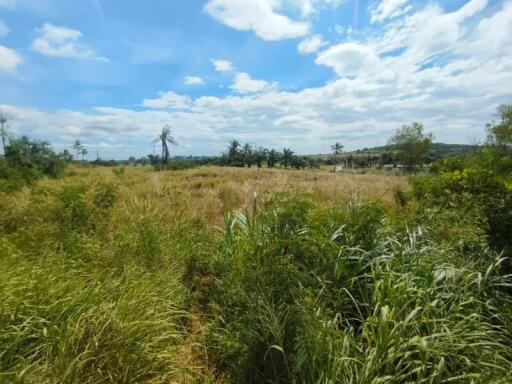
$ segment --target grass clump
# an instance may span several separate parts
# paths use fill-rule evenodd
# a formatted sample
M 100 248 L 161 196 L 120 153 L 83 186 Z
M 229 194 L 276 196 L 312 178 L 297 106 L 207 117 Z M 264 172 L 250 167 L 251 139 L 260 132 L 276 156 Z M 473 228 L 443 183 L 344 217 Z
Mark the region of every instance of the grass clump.
M 490 250 L 470 262 L 458 253 L 457 246 L 435 241 L 434 229 L 418 228 L 412 231 L 393 224 L 385 206 L 370 202 L 355 202 L 332 208 L 319 207 L 306 200 L 294 199 L 254 214 L 237 214 L 228 220 L 225 233 L 223 275 L 217 279 L 211 305 L 214 316 L 208 340 L 221 368 L 227 371 L 231 382 L 379 383 L 432 382 L 505 382 L 510 379 L 512 365 L 510 296 L 506 291 L 511 279 L 498 273 L 504 260 Z

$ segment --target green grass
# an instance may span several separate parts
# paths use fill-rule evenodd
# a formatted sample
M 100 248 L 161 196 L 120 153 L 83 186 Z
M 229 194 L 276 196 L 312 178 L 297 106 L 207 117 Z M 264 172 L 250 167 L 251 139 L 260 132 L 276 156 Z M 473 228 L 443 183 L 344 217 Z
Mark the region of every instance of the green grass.
M 209 169 L 154 173 L 147 169 L 125 167 L 123 173 L 104 168 L 75 169 L 63 180 L 45 180 L 15 193 L 0 194 L 0 383 L 190 383 L 194 382 L 251 383 L 512 383 L 512 328 L 511 277 L 505 273 L 508 259 L 490 247 L 486 229 L 475 212 L 422 205 L 407 192 L 397 192 L 397 203 L 379 197 L 385 192 L 379 187 L 368 196 L 368 180 L 363 176 L 320 173 Z M 403 181 L 380 175 L 380 185 Z

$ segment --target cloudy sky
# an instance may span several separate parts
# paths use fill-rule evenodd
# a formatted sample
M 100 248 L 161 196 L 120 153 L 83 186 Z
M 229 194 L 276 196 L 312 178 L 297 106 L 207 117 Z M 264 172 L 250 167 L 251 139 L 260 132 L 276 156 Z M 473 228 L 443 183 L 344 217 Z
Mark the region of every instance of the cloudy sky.
M 499 104 L 512 103 L 512 0 L 79 0 L 0 0 L 0 108 L 13 117 L 11 127 L 14 133 L 50 140 L 59 151 L 78 139 L 105 158 L 125 158 L 152 152 L 151 141 L 164 124 L 170 124 L 179 143 L 174 154 L 217 155 L 231 139 L 271 147 L 290 147 L 300 153 L 326 153 L 333 142 L 342 141 L 347 150 L 383 144 L 399 125 L 421 120 L 439 142 L 474 143 L 484 137 L 484 128 Z

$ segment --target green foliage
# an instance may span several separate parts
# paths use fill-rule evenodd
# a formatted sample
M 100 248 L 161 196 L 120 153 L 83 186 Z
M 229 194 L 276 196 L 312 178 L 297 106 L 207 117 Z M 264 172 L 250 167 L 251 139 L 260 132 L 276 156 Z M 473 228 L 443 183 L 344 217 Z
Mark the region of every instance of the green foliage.
M 34 182 L 42 176 L 46 176 L 54 178 L 61 176 L 67 164 L 66 160 L 62 156 L 58 155 L 52 150 L 47 142 L 39 141 L 32 141 L 24 136 L 18 139 L 11 139 L 9 145 L 6 146 L 5 157 L 0 160 L 0 191 L 12 191 Z
M 432 142 L 432 134 L 424 134 L 424 126 L 420 123 L 414 122 L 410 125 L 405 125 L 398 129 L 397 131 L 390 141 L 399 151 L 402 164 L 410 171 L 418 167 L 422 167 L 427 159 L 428 152 Z
M 490 146 L 484 148 L 478 156 L 464 159 L 446 159 L 433 166 L 434 175 L 421 175 L 412 179 L 413 193 L 425 206 L 437 206 L 449 209 L 460 210 L 481 219 L 481 227 L 486 230 L 490 245 L 498 251 L 505 250 L 509 252 L 512 245 L 512 239 L 510 235 L 512 231 L 512 192 L 510 174 L 512 159 L 502 147 Z
M 505 261 L 484 248 L 473 260 L 467 259 L 462 250 L 448 240 L 434 228 L 419 228 L 410 232 L 405 226 L 395 227 L 386 207 L 380 204 L 355 202 L 325 210 L 303 199 L 287 200 L 278 199 L 270 203 L 266 210 L 234 214 L 227 219 L 221 264 L 211 299 L 213 320 L 209 329 L 208 343 L 221 370 L 226 370 L 230 382 L 271 383 L 364 383 L 443 382 L 447 380 L 458 382 L 505 382 L 511 378 L 512 350 L 509 343 L 512 314 L 509 294 L 502 289 L 511 285 L 510 278 L 500 274 L 500 265 Z
M 508 145 L 512 145 L 512 105 L 501 105 L 497 110 L 497 114 L 499 119 L 498 122 L 493 122 L 487 125 L 488 133 L 488 139 L 490 143 L 494 144 L 507 146 Z

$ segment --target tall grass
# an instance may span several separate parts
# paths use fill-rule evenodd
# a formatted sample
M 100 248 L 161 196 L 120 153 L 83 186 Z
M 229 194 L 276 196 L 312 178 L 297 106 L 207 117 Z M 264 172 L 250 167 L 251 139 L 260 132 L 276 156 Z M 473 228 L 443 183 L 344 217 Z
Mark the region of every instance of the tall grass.
M 232 216 L 226 224 L 223 275 L 218 278 L 212 304 L 215 319 L 211 325 L 209 342 L 221 366 L 227 371 L 234 382 L 374 383 L 509 382 L 512 378 L 511 310 L 509 293 L 510 277 L 501 275 L 500 266 L 504 260 L 488 249 L 471 261 L 449 242 L 435 241 L 434 229 L 420 227 L 413 230 L 390 224 L 394 221 L 384 206 L 358 202 L 328 210 L 316 207 L 306 200 L 286 201 L 252 216 L 247 213 Z
M 0 383 L 180 383 L 205 382 L 262 383 L 512 383 L 512 329 L 511 280 L 503 267 L 507 260 L 489 248 L 488 236 L 473 211 L 447 210 L 435 206 L 419 207 L 408 192 L 405 178 L 379 175 L 343 175 L 309 171 L 202 168 L 192 170 L 153 173 L 150 169 L 127 167 L 123 171 L 101 168 L 71 168 L 62 180 L 44 180 L 15 193 L 0 195 Z

